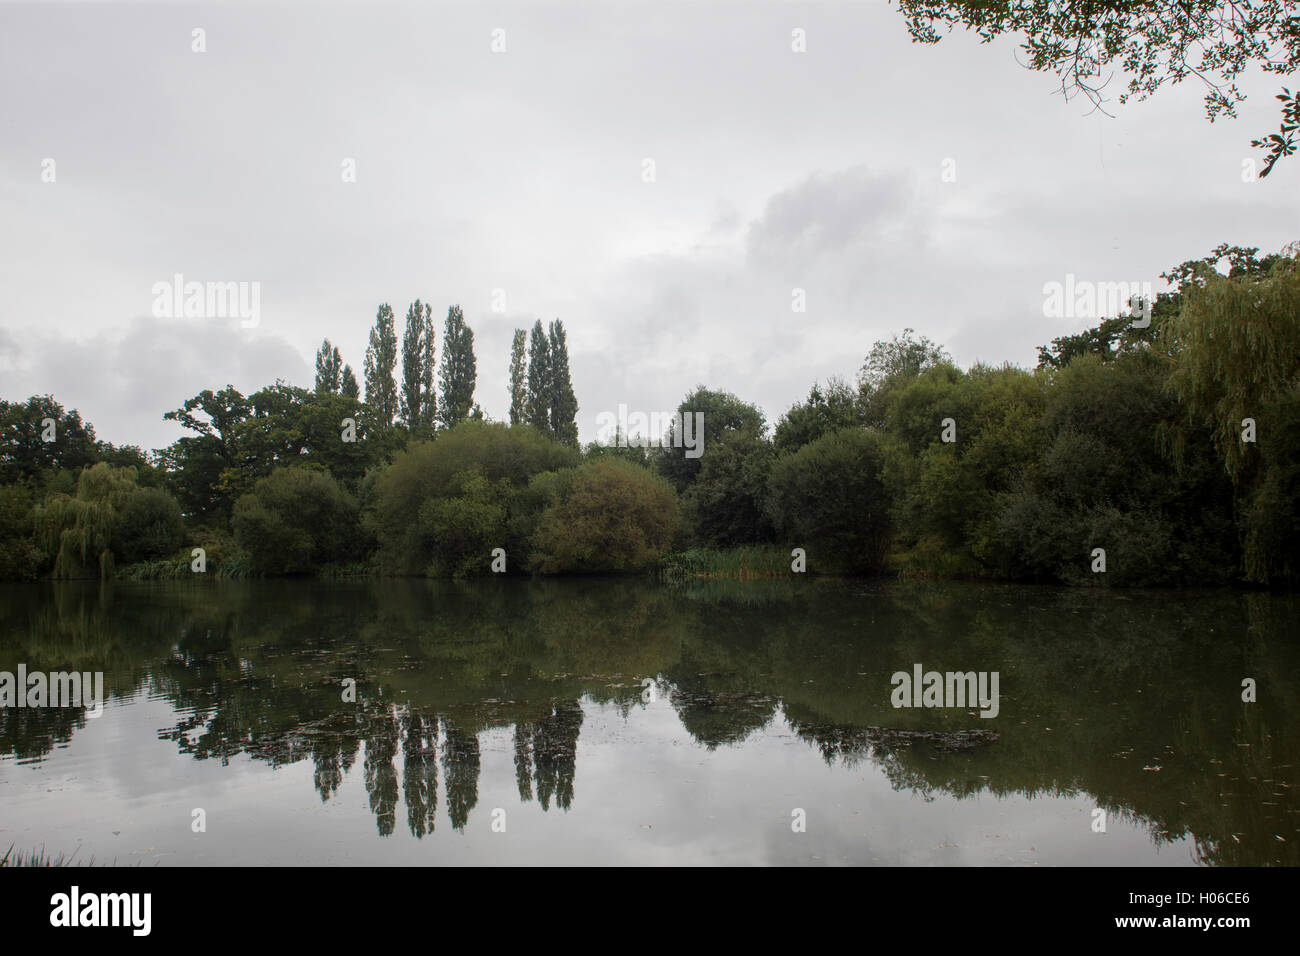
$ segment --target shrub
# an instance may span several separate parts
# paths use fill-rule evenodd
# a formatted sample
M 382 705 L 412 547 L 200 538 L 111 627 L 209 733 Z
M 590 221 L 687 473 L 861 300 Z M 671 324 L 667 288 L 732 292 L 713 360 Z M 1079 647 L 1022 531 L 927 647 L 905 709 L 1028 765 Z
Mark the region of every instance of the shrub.
M 607 457 L 585 463 L 575 470 L 564 498 L 546 509 L 533 540 L 532 566 L 541 573 L 608 571 L 637 571 L 649 567 L 668 550 L 681 522 L 676 497 L 667 481 L 634 464 Z
M 240 498 L 235 506 L 232 522 L 236 542 L 250 557 L 255 567 L 264 574 L 279 574 L 312 571 L 328 563 L 353 557 L 359 544 L 357 503 L 327 472 L 299 467 L 278 469 L 256 483 L 252 492 Z
M 768 512 L 788 545 L 806 548 L 811 568 L 856 573 L 876 572 L 882 567 L 890 539 L 890 502 L 881 479 L 882 441 L 876 432 L 858 428 L 836 430 L 775 461 L 769 480 Z

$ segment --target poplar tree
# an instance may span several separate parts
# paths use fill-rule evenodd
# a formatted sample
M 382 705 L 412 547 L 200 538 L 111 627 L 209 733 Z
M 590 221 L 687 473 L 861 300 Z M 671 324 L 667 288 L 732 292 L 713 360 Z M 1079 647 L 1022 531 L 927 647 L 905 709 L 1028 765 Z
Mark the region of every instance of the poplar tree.
M 509 373 L 510 385 L 510 407 L 509 418 L 511 426 L 523 423 L 527 417 L 527 399 L 526 330 L 516 329 L 513 336 Z
M 315 390 L 319 393 L 337 394 L 340 390 L 342 366 L 341 358 L 338 348 L 332 345 L 330 339 L 325 338 L 316 355 Z
M 444 328 L 443 349 L 439 374 L 442 397 L 438 413 L 439 420 L 446 429 L 453 427 L 468 416 L 474 407 L 473 397 L 476 384 L 476 362 L 473 350 L 473 332 L 465 323 L 460 305 L 453 305 L 449 308 Z
M 550 351 L 549 342 L 540 320 L 537 320 L 530 334 L 529 343 L 529 363 L 527 381 L 527 422 L 546 434 L 551 434 L 550 417 Z
M 578 439 L 576 417 L 578 406 L 571 382 L 565 330 L 561 321 L 557 319 L 549 324 L 549 420 L 552 433 L 562 443 L 576 447 Z
M 340 394 L 346 397 L 354 399 L 358 399 L 360 395 L 360 389 L 354 373 L 350 365 L 344 365 L 342 372 Z
M 382 424 L 391 426 L 398 411 L 398 394 L 394 376 L 397 356 L 397 344 L 394 323 L 394 314 L 391 306 L 386 303 L 380 306 L 377 312 L 375 324 L 370 333 L 364 368 L 366 402 L 373 410 Z
M 433 419 L 430 398 L 431 393 L 434 325 L 430 306 L 417 300 L 408 308 L 402 346 L 402 381 L 400 399 L 401 418 L 410 432 L 423 434 L 432 431 Z

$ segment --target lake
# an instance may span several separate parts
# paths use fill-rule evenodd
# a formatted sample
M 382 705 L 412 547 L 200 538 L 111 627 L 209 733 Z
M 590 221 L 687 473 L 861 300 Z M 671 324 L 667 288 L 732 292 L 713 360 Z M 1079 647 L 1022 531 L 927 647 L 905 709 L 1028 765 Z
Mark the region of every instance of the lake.
M 0 671 L 102 671 L 108 700 L 99 718 L 78 707 L 0 710 L 0 847 L 126 865 L 398 864 L 1300 865 L 1300 651 L 1297 595 L 1208 591 L 1128 591 L 987 584 L 833 580 L 699 581 L 673 586 L 618 577 L 459 583 L 402 580 L 0 585 Z M 979 705 L 895 708 L 892 674 L 925 671 L 997 674 L 997 716 L 981 716 Z M 1243 679 L 1255 680 L 1257 701 L 1243 702 Z

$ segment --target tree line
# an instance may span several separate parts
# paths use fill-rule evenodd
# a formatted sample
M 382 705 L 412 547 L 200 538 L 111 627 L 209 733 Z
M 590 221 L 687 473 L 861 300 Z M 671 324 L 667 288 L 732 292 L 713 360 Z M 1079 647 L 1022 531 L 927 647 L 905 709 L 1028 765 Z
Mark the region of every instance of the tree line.
M 1118 315 L 1041 347 L 1036 369 L 981 363 L 959 369 L 942 346 L 908 329 L 871 347 L 853 384 L 839 377 L 817 384 L 769 428 L 763 410 L 729 392 L 697 386 L 677 406 L 681 414 L 703 413 L 703 456 L 671 443 L 579 446 L 565 332 L 559 321 L 515 332 L 511 349 L 509 422 L 491 422 L 474 402 L 473 337 L 458 307 L 448 309 L 435 397 L 433 324 L 427 304 L 408 309 L 400 380 L 392 308 L 380 307 L 364 363 L 365 400 L 358 399 L 355 378 L 328 340 L 320 347 L 314 391 L 277 382 L 247 396 L 234 389 L 206 390 L 165 415 L 191 433 L 153 453 L 96 442 L 90 427 L 47 395 L 0 406 L 0 576 L 190 576 L 194 549 L 203 548 L 208 573 L 465 575 L 659 570 L 691 575 L 812 572 L 990 577 L 1098 585 L 1294 585 L 1300 572 L 1300 266 L 1294 246 L 1275 255 L 1226 244 L 1165 274 L 1171 288 L 1151 303 L 1149 323 Z M 41 422 L 53 419 L 54 441 L 41 440 Z

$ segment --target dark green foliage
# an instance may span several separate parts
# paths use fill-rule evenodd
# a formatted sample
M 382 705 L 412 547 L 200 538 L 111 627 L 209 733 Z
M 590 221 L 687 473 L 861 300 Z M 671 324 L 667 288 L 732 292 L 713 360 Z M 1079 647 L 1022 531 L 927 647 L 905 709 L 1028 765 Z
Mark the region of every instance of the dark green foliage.
M 738 433 L 756 437 L 762 436 L 765 429 L 764 414 L 754 405 L 743 401 L 730 393 L 708 389 L 702 385 L 686 396 L 677 409 L 678 416 L 693 416 L 678 440 L 679 419 L 670 425 L 658 463 L 661 472 L 679 493 L 684 492 L 696 478 L 702 467 L 702 461 L 725 436 Z M 702 454 L 689 458 L 685 444 L 685 434 L 691 435 L 697 443 L 703 437 Z M 696 413 L 702 413 L 702 435 L 694 426 Z M 674 443 L 680 441 L 681 447 L 676 447 Z
M 119 564 L 129 564 L 170 555 L 183 544 L 184 528 L 180 507 L 172 496 L 157 488 L 138 488 L 126 500 L 118 514 L 112 537 L 111 547 Z
M 316 355 L 315 372 L 315 391 L 325 393 L 339 393 L 342 385 L 342 362 L 339 350 L 326 338 L 322 343 Z
M 436 421 L 437 399 L 433 386 L 435 355 L 436 328 L 433 320 L 431 307 L 417 299 L 408 309 L 402 345 L 402 383 L 400 391 L 400 415 L 409 432 L 418 437 L 431 436 Z
M 434 562 L 436 547 L 420 517 L 430 500 L 463 496 L 464 483 L 476 473 L 500 493 L 502 480 L 514 491 L 525 487 L 535 475 L 577 465 L 577 451 L 558 444 L 526 426 L 511 427 L 471 420 L 439 433 L 433 441 L 414 442 L 394 457 L 391 465 L 376 476 L 368 494 L 368 522 L 378 541 L 381 566 L 390 571 L 409 574 L 424 574 Z
M 386 303 L 380 306 L 377 312 L 375 324 L 370 333 L 365 359 L 364 371 L 366 404 L 373 410 L 380 425 L 387 427 L 393 423 L 399 411 L 398 393 L 395 378 L 397 355 L 397 340 L 394 323 L 394 314 L 391 306 Z
M 562 322 L 557 319 L 550 324 L 549 335 L 548 399 L 550 428 L 556 439 L 565 444 L 576 447 L 578 438 L 576 419 L 578 404 L 572 387 L 565 331 Z
M 883 441 L 877 433 L 857 427 L 835 431 L 773 462 L 768 487 L 768 512 L 785 545 L 806 550 L 809 570 L 866 573 L 879 571 L 883 566 L 891 534 L 890 503 L 881 475 L 884 458 Z
M 269 574 L 309 572 L 331 563 L 347 560 L 355 553 L 359 538 L 358 512 L 356 502 L 327 472 L 305 467 L 279 468 L 256 483 L 251 493 L 239 498 L 231 521 L 236 541 L 250 556 L 258 572 Z
M 54 469 L 77 469 L 93 463 L 99 459 L 93 428 L 84 423 L 76 410 L 68 412 L 50 395 L 31 397 L 22 403 L 0 400 L 0 484 L 35 478 Z
M 858 397 L 845 382 L 833 376 L 824 388 L 815 383 L 811 389 L 807 400 L 790 408 L 779 420 L 774 431 L 773 445 L 778 453 L 792 452 L 832 431 L 858 424 Z
M 552 429 L 550 411 L 550 401 L 552 392 L 550 342 L 539 319 L 534 325 L 529 335 L 529 360 L 527 378 L 527 421 L 541 433 L 550 434 Z
M 919 340 L 914 338 L 914 330 L 906 327 L 901 334 L 888 341 L 880 340 L 874 344 L 859 372 L 859 418 L 865 424 L 879 428 L 884 422 L 886 409 L 893 393 L 926 371 L 937 366 L 952 363 L 951 357 L 942 347 L 923 336 Z
M 439 372 L 439 382 L 442 390 L 438 419 L 444 428 L 452 428 L 469 417 L 476 409 L 473 399 L 476 383 L 476 361 L 473 349 L 473 332 L 465 322 L 461 308 L 456 304 L 449 308 L 444 327 L 443 350 Z
M 528 409 L 526 342 L 527 334 L 523 329 L 516 329 L 513 335 L 509 372 L 510 398 L 509 422 L 512 426 L 526 421 Z
M 348 398 L 359 400 L 360 396 L 360 389 L 356 378 L 350 365 L 344 365 L 342 372 L 342 382 L 340 390 L 340 394 Z
M 769 471 L 774 457 L 772 444 L 750 431 L 737 431 L 724 434 L 701 458 L 702 467 L 683 498 L 682 504 L 689 523 L 700 540 L 714 547 L 727 547 L 772 540 L 773 529 L 763 507 Z
M 1006 500 L 999 521 L 999 534 L 1011 572 L 1100 585 L 1227 583 L 1235 576 L 1239 561 L 1231 524 L 1231 487 L 1221 470 L 1214 469 L 1204 457 L 1177 470 L 1161 449 L 1161 432 L 1181 414 L 1175 399 L 1164 389 L 1160 364 L 1154 356 L 1129 355 L 1105 363 L 1097 356 L 1078 357 L 1054 379 L 1042 421 L 1044 448 L 1037 471 L 1028 473 Z M 1092 549 L 1106 552 L 1106 573 L 1092 571 Z M 1199 441 L 1209 439 L 1206 430 L 1199 429 Z
M 0 485 L 0 580 L 35 580 L 45 560 L 45 555 L 38 547 L 35 540 L 35 515 L 31 492 L 24 485 Z
M 548 507 L 533 538 L 532 566 L 543 573 L 605 571 L 636 571 L 648 569 L 667 552 L 677 532 L 679 518 L 676 499 L 671 487 L 664 480 L 645 469 L 616 459 L 600 459 L 582 464 L 572 475 L 562 499 Z

